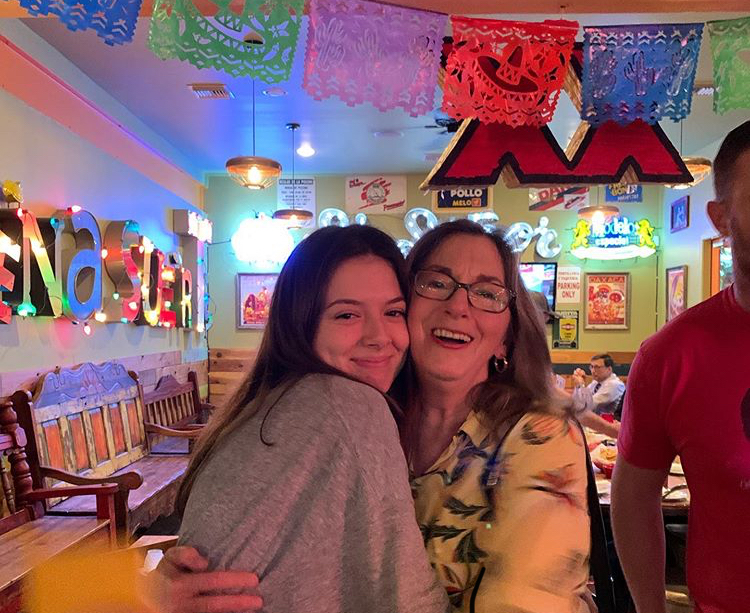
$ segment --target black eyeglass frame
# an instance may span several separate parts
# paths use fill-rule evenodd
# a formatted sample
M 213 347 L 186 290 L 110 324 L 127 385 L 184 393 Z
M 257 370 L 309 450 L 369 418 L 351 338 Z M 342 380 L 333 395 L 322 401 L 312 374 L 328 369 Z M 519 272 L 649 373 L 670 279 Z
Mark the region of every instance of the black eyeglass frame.
M 496 314 L 500 314 L 506 311 L 516 297 L 516 293 L 504 286 L 495 283 L 491 283 L 497 286 L 507 294 L 507 301 L 504 307 L 500 310 L 493 310 L 484 308 L 473 303 L 473 298 L 478 297 L 472 291 L 472 287 L 477 285 L 491 282 L 482 282 L 470 284 L 460 282 L 445 272 L 434 270 L 424 269 L 416 272 L 414 278 L 414 290 L 417 295 L 428 299 L 440 301 L 446 301 L 450 299 L 458 289 L 465 289 L 467 293 L 467 300 L 470 305 L 482 311 Z M 419 292 L 420 284 L 417 279 L 423 273 L 430 273 L 443 275 L 452 281 L 454 286 L 450 293 L 444 298 L 424 294 Z

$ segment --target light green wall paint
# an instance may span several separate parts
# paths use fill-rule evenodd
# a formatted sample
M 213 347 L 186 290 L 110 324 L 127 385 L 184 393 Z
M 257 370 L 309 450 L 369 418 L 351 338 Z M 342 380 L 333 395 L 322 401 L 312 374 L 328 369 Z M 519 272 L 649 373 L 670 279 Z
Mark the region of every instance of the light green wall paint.
M 707 297 L 702 294 L 704 267 L 710 266 L 710 262 L 703 262 L 703 240 L 719 236 L 706 214 L 706 205 L 715 195 L 711 176 L 696 186 L 686 190 L 665 189 L 662 225 L 665 229 L 664 233 L 666 250 L 661 270 L 662 278 L 666 278 L 666 268 L 683 265 L 688 265 L 687 282 L 688 307 L 694 306 Z M 689 224 L 688 228 L 674 233 L 670 232 L 671 203 L 684 195 L 690 196 Z M 659 295 L 660 313 L 659 324 L 663 325 L 665 318 L 666 296 L 666 282 L 661 282 Z M 722 141 L 717 141 L 696 154 L 713 160 Z
M 593 351 L 635 351 L 641 341 L 657 329 L 657 309 L 664 308 L 657 301 L 657 274 L 662 254 L 645 259 L 604 262 L 584 262 L 571 256 L 569 250 L 577 214 L 569 211 L 552 211 L 547 213 L 551 227 L 558 231 L 563 251 L 555 261 L 560 265 L 578 265 L 586 272 L 630 272 L 632 299 L 630 315 L 630 329 L 625 331 L 596 331 L 583 329 L 583 305 L 566 305 L 565 308 L 578 308 L 581 312 L 580 349 Z M 236 273 L 241 272 L 262 272 L 236 260 L 228 243 L 211 245 L 209 261 L 209 285 L 215 311 L 214 324 L 209 333 L 209 342 L 212 347 L 254 348 L 259 345 L 263 332 L 252 330 L 237 330 L 236 325 Z M 229 240 L 243 219 L 257 212 L 272 214 L 276 201 L 276 187 L 261 191 L 244 190 L 225 176 L 209 177 L 206 201 L 206 212 L 214 222 L 216 241 Z M 503 224 L 525 221 L 536 227 L 542 214 L 528 211 L 528 189 L 511 190 L 496 185 L 494 193 L 494 207 Z M 621 211 L 632 219 L 648 218 L 658 227 L 662 218 L 662 188 L 646 186 L 644 190 L 644 202 L 620 205 Z M 318 211 L 328 207 L 343 208 L 345 176 L 317 176 L 316 193 Z M 409 207 L 430 207 L 430 195 L 423 195 L 419 190 L 423 175 L 408 175 L 407 180 L 407 201 Z M 387 232 L 395 238 L 409 238 L 401 217 L 373 216 L 370 220 L 373 225 Z M 524 261 L 544 261 L 535 253 L 533 241 L 523 256 Z M 592 204 L 603 198 L 604 191 L 593 188 L 591 196 Z M 660 228 L 656 233 L 663 239 L 664 233 Z

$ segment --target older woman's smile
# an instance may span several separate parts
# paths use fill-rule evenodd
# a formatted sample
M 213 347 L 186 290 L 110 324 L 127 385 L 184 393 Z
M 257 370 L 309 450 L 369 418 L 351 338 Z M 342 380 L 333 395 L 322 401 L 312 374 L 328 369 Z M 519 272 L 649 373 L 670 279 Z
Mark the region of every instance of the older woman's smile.
M 439 344 L 443 344 L 451 348 L 457 348 L 466 345 L 472 341 L 473 337 L 463 332 L 445 328 L 436 328 L 432 330 L 432 336 Z

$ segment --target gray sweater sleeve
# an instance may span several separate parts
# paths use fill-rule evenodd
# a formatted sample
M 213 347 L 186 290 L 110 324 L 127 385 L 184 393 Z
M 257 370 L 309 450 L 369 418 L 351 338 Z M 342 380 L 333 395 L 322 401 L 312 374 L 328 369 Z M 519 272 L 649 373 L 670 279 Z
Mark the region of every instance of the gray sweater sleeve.
M 429 565 L 415 519 L 405 463 L 394 422 L 382 396 L 368 386 L 335 377 L 316 375 L 306 377 L 283 397 L 269 413 L 262 433 L 271 446 L 260 442 L 260 425 L 266 411 L 260 411 L 226 438 L 198 476 L 183 518 L 180 543 L 194 545 L 209 557 L 212 567 L 251 570 L 260 574 L 266 613 L 442 613 L 448 609 L 446 596 Z

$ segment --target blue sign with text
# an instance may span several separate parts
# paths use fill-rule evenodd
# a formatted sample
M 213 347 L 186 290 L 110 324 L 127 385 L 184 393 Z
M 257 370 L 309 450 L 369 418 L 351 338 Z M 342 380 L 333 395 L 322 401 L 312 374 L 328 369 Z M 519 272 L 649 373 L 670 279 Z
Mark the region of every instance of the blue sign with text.
M 605 202 L 642 202 L 642 185 L 626 184 L 619 184 L 611 184 L 606 186 L 605 195 Z

